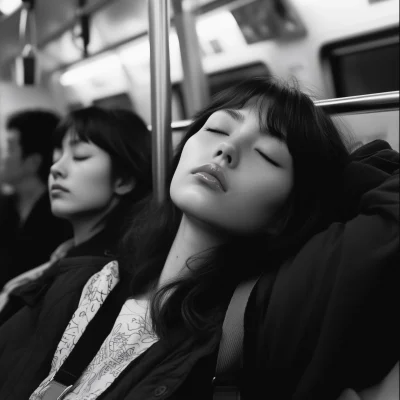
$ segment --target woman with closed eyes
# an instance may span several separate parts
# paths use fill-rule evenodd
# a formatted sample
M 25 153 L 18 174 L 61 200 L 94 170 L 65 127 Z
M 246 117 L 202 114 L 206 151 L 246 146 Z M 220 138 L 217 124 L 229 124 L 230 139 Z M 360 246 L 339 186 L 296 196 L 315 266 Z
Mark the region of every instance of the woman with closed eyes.
M 0 315 L 0 319 L 2 323 L 24 304 L 27 294 L 43 285 L 61 267 L 58 261 L 66 257 L 115 255 L 119 237 L 122 235 L 127 213 L 135 204 L 151 191 L 151 143 L 150 135 L 144 122 L 134 113 L 123 110 L 107 110 L 95 107 L 89 108 L 71 112 L 59 125 L 53 135 L 53 160 L 48 181 L 48 186 L 52 214 L 68 221 L 73 229 L 73 238 L 59 246 L 53 254 L 50 261 L 14 279 L 7 284 L 2 294 L 0 310 L 6 305 Z M 8 304 L 10 293 L 13 301 Z
M 22 360 L 21 364 L 32 362 L 21 387 L 15 390 L 17 377 L 24 370 L 21 365 L 8 372 L 8 383 L 0 392 L 4 398 L 13 391 L 14 399 L 52 399 L 61 394 L 63 399 L 185 399 L 198 400 L 213 399 L 213 380 L 225 313 L 236 287 L 249 278 L 258 277 L 247 304 L 244 319 L 243 364 L 236 382 L 243 399 L 306 400 L 319 399 L 336 400 L 347 387 L 359 392 L 380 381 L 396 363 L 395 343 L 399 331 L 390 315 L 394 314 L 398 249 L 398 154 L 384 141 L 373 142 L 350 154 L 331 119 L 299 90 L 265 78 L 253 78 L 217 95 L 211 104 L 198 114 L 181 142 L 173 162 L 168 200 L 160 207 L 150 197 L 145 206 L 133 219 L 116 259 L 103 265 L 101 271 L 90 278 L 83 289 L 79 303 L 60 340 L 45 332 L 51 347 L 45 354 Z M 125 270 L 131 273 L 128 293 L 116 301 L 118 285 Z M 77 358 L 74 346 L 85 359 L 78 368 L 70 367 Z M 57 311 L 48 308 L 49 317 Z

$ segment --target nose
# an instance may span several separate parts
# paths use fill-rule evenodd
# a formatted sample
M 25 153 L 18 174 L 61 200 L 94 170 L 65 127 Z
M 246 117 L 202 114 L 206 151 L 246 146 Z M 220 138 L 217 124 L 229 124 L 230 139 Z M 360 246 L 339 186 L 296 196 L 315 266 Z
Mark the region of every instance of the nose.
M 238 164 L 239 158 L 238 150 L 236 148 L 232 143 L 225 142 L 221 142 L 218 146 L 214 154 L 214 158 L 221 159 L 222 163 L 226 163 L 227 167 L 234 168 Z
M 53 179 L 63 177 L 65 177 L 66 173 L 66 171 L 65 166 L 64 166 L 62 161 L 63 157 L 62 156 L 59 160 L 54 163 L 53 164 L 50 169 L 50 175 L 51 175 Z

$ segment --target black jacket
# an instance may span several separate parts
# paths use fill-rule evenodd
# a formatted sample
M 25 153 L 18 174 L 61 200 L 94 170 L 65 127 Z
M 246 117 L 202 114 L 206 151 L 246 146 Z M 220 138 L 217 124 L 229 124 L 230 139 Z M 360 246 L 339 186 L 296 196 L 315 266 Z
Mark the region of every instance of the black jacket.
M 14 289 L 9 295 L 9 300 L 5 306 L 0 312 L 0 326 L 25 305 L 34 305 L 37 301 L 53 283 L 57 276 L 61 267 L 66 264 L 57 262 L 46 270 L 42 276 L 34 281 L 28 283 Z M 70 249 L 64 257 L 79 260 L 79 257 L 89 256 L 102 257 L 104 256 L 109 257 L 116 253 L 116 232 L 105 229 L 85 242 Z
M 359 390 L 377 383 L 388 373 L 398 359 L 397 348 L 399 330 L 396 318 L 398 307 L 397 294 L 399 250 L 399 155 L 384 143 L 377 141 L 362 148 L 354 154 L 345 174 L 344 187 L 347 221 L 333 223 L 327 229 L 313 237 L 292 260 L 281 267 L 277 273 L 266 272 L 253 290 L 245 314 L 244 368 L 242 388 L 244 399 L 303 400 L 336 400 L 342 390 L 349 387 Z M 65 328 L 78 303 L 82 288 L 89 277 L 109 260 L 105 258 L 79 259 L 63 265 L 55 281 L 38 304 L 20 311 L 0 329 L 0 398 L 4 400 L 26 400 L 48 373 L 54 352 Z M 212 338 L 200 345 L 177 328 L 170 343 L 160 340 L 139 356 L 98 399 L 115 400 L 185 399 L 198 400 L 211 399 L 213 374 L 220 335 L 220 329 Z
M 6 202 L 3 198 L 3 215 L 0 227 L 0 261 L 1 265 L 0 284 L 0 289 L 11 279 L 31 269 L 36 267 L 49 260 L 51 254 L 58 246 L 72 236 L 72 230 L 69 223 L 52 215 L 48 191 L 45 192 L 35 204 L 24 223 L 18 227 L 18 218 L 13 218 L 13 205 L 10 201 Z
M 399 252 L 399 154 L 382 141 L 375 141 L 357 150 L 351 157 L 352 161 L 345 170 L 341 202 L 347 206 L 342 209 L 347 221 L 333 223 L 324 231 L 314 236 L 302 249 L 292 261 L 280 268 L 276 276 L 265 274 L 254 289 L 247 308 L 245 326 L 245 384 L 249 398 L 256 398 L 255 393 L 265 393 L 265 398 L 301 400 L 337 399 L 341 391 L 348 387 L 359 390 L 376 384 L 387 374 L 398 360 L 397 344 L 400 332 L 396 319 L 398 314 Z M 267 303 L 263 300 L 269 295 L 271 300 Z

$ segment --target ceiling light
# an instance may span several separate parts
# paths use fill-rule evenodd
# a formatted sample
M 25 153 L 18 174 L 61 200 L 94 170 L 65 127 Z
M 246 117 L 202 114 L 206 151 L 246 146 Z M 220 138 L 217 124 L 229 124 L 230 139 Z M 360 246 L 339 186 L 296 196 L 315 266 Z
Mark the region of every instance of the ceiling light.
M 4 14 L 5 15 L 9 15 L 13 13 L 19 8 L 21 7 L 22 3 L 22 1 L 20 0 L 0 0 L 0 12 Z
M 94 59 L 85 61 L 82 63 L 72 67 L 62 74 L 60 78 L 60 83 L 64 86 L 70 86 L 82 81 L 89 80 L 93 78 L 98 78 L 106 80 L 113 72 L 116 69 L 120 68 L 120 63 L 118 57 L 112 54 L 100 56 Z

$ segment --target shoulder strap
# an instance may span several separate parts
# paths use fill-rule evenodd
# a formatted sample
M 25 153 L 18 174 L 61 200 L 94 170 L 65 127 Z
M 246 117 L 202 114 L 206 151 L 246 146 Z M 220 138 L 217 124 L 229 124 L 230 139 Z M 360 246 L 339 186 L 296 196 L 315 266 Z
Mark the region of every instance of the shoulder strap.
M 41 398 L 44 400 L 61 400 L 72 390 L 73 386 L 96 355 L 100 347 L 111 331 L 115 321 L 119 314 L 124 303 L 128 297 L 129 293 L 129 279 L 121 275 L 120 280 L 106 298 L 104 302 L 86 328 L 78 341 L 53 378 L 47 384 Z
M 121 279 L 105 300 L 103 304 L 89 323 L 82 335 L 56 374 L 54 380 L 66 386 L 73 385 L 78 379 L 95 356 L 103 343 L 111 331 L 115 321 L 119 314 L 123 305 L 128 297 L 129 289 L 129 281 Z
M 236 384 L 238 375 L 242 366 L 244 327 L 244 315 L 247 303 L 252 290 L 259 279 L 259 277 L 242 282 L 238 285 L 232 297 L 225 316 L 217 361 L 215 376 L 213 380 L 214 390 L 213 400 L 240 400 L 240 395 L 239 390 Z

